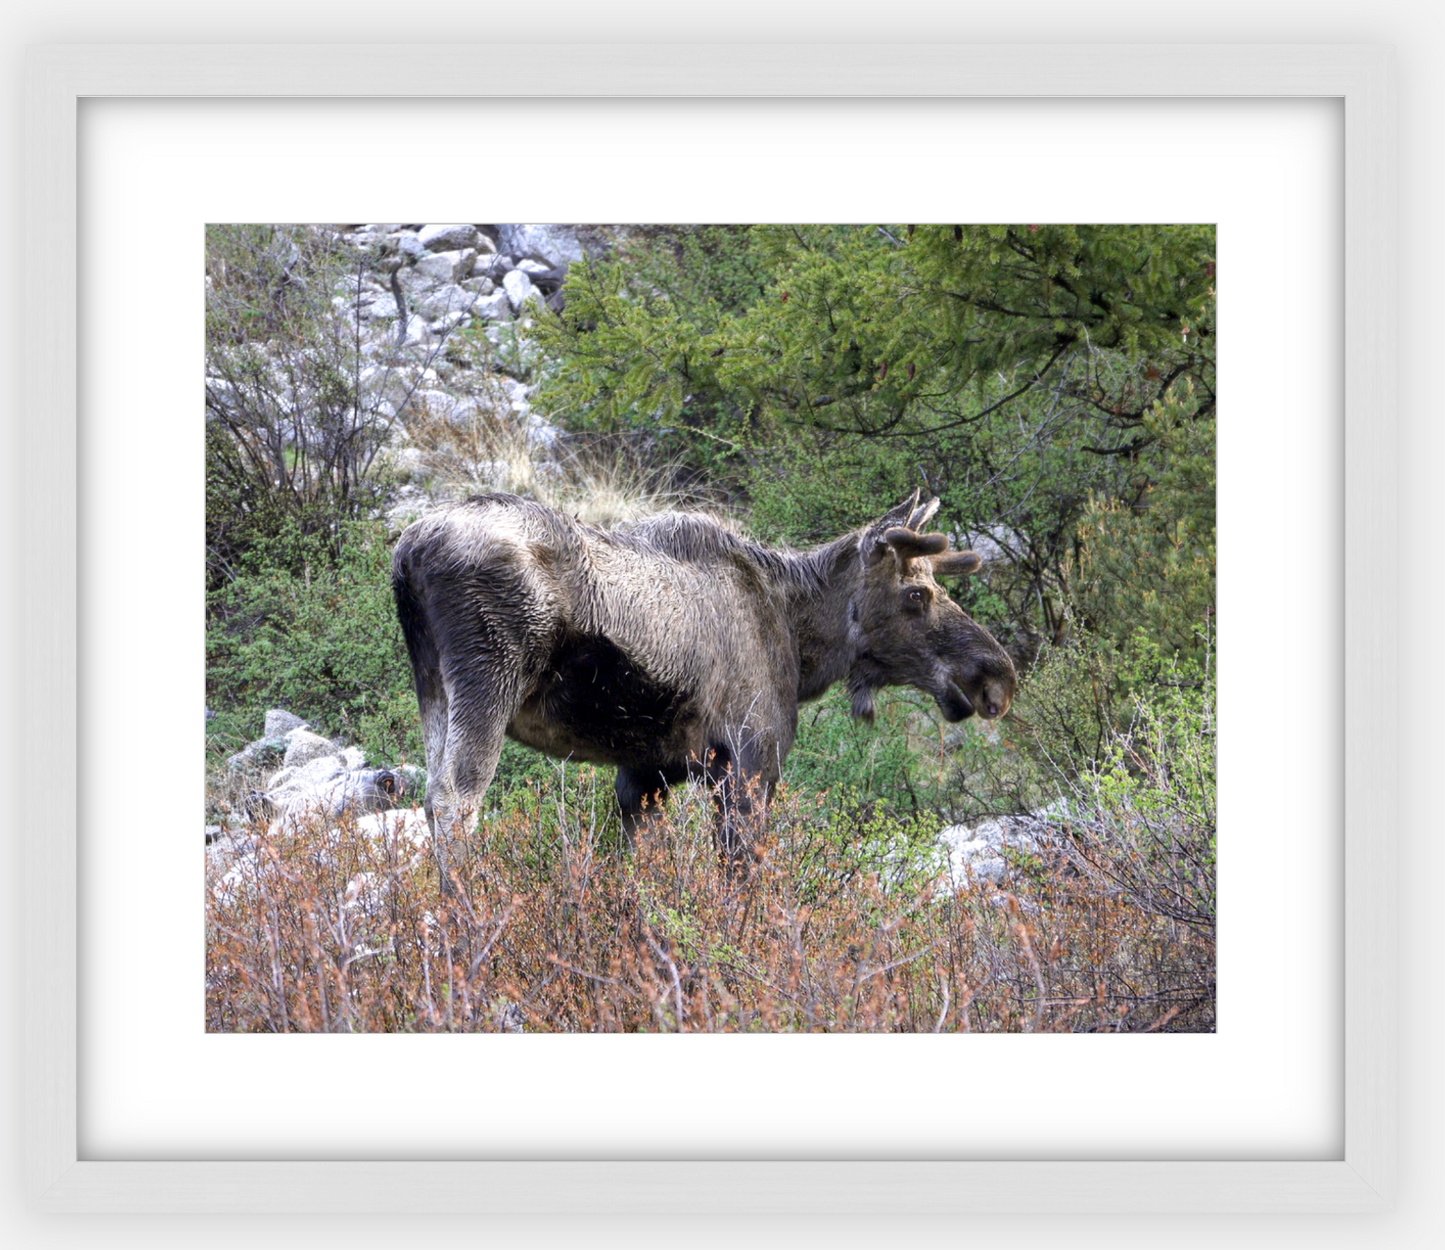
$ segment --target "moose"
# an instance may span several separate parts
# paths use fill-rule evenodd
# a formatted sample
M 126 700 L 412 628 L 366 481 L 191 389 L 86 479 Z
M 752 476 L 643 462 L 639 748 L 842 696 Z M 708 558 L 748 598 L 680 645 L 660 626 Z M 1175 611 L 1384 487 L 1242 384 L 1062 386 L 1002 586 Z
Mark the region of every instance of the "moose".
M 729 870 L 748 867 L 760 816 L 795 737 L 799 705 L 846 681 L 854 716 L 872 721 L 876 689 L 909 684 L 932 696 L 948 721 L 1002 716 L 1013 697 L 1017 677 L 1007 652 L 944 593 L 936 577 L 973 574 L 983 562 L 973 551 L 952 551 L 946 534 L 923 532 L 940 503 L 913 496 L 861 529 L 807 551 L 765 548 L 704 515 L 671 511 L 604 531 L 538 503 L 496 492 L 438 508 L 404 530 L 392 555 L 393 590 L 418 696 L 429 778 L 424 805 L 444 891 L 454 890 L 456 838 L 489 789 L 506 736 L 553 756 L 616 766 L 615 791 L 629 845 L 646 813 L 658 809 L 671 787 L 689 777 L 705 778 L 715 787 L 717 848 Z

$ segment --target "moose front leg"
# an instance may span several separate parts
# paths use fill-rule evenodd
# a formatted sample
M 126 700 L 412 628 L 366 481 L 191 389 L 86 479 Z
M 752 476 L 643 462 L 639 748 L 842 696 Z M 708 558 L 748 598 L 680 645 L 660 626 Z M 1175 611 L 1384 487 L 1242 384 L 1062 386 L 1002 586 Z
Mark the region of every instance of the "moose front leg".
M 631 850 L 635 844 L 636 833 L 643 820 L 657 815 L 666 799 L 672 785 L 686 778 L 686 767 L 660 767 L 618 768 L 614 786 L 620 812 L 623 838 L 626 849 Z
M 776 766 L 769 767 L 767 756 L 718 742 L 710 748 L 705 765 L 706 775 L 712 787 L 717 813 L 716 835 L 719 858 L 729 879 L 747 878 L 759 859 L 758 843 L 766 825 L 767 806 L 778 777 Z

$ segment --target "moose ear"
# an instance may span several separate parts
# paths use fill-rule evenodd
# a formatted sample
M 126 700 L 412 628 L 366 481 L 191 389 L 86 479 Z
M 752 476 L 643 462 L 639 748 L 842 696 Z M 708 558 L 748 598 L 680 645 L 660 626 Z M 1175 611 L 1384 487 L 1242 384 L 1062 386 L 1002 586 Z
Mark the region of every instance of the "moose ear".
M 897 554 L 902 562 L 918 557 L 934 556 L 946 551 L 948 544 L 948 537 L 941 533 L 921 534 L 912 529 L 901 527 L 892 527 L 884 532 L 884 540 Z
M 918 508 L 920 493 L 916 487 L 911 496 L 890 510 L 874 524 L 869 526 L 869 529 L 879 533 L 893 526 L 909 526 L 910 519 Z
M 916 503 L 914 508 L 905 526 L 910 529 L 919 530 L 931 520 L 940 507 L 940 501 L 938 497 L 934 497 L 921 505 Z M 915 492 L 914 500 L 916 501 L 919 493 Z
M 983 563 L 982 557 L 974 551 L 951 551 L 934 557 L 932 561 L 932 571 L 935 576 L 946 575 L 969 575 L 977 572 Z

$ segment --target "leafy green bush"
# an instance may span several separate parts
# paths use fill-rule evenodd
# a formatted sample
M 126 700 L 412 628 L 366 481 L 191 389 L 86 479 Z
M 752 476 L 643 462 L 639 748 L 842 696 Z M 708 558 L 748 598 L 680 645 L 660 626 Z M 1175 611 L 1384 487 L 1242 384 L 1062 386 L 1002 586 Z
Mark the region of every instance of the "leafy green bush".
M 1141 631 L 1122 649 L 1096 638 L 1050 651 L 1027 676 L 1020 691 L 1018 718 L 1039 773 L 1041 786 L 1055 797 L 1051 812 L 1073 831 L 1068 848 L 1077 864 L 1127 893 L 1136 904 L 1156 915 L 1197 926 L 1213 927 L 1215 913 L 1216 797 L 1216 676 L 1207 647 L 1198 658 L 1168 656 Z
M 1135 506 L 1108 499 L 1092 499 L 1079 526 L 1080 546 L 1073 588 L 1073 604 L 1092 629 L 1117 640 L 1141 631 L 1167 652 L 1198 658 L 1204 650 L 1215 600 L 1215 422 L 1212 414 L 1201 414 L 1192 386 L 1185 379 L 1147 413 L 1144 426 L 1156 443 L 1152 453 L 1158 475 Z
M 835 438 L 799 431 L 784 431 L 772 445 L 772 456 L 757 458 L 743 476 L 750 501 L 751 530 L 762 540 L 805 546 L 827 541 L 866 523 L 909 494 L 918 483 L 916 469 L 901 446 L 874 447 L 855 439 Z
M 796 792 L 825 795 L 833 806 L 886 803 L 915 812 L 930 808 L 934 781 L 929 778 L 918 753 L 909 744 L 910 717 L 917 715 L 918 701 L 900 691 L 880 691 L 872 726 L 852 717 L 847 691 L 840 684 L 815 703 L 800 708 L 798 732 L 792 749 L 784 764 L 782 781 Z
M 423 752 L 409 665 L 392 601 L 388 549 L 383 527 L 378 522 L 353 521 L 338 525 L 339 555 L 329 535 L 307 534 L 289 522 L 272 541 L 251 548 L 233 577 L 210 597 L 207 642 L 207 704 L 218 713 L 217 738 L 229 732 L 255 737 L 268 707 L 284 707 L 308 719 L 319 731 L 356 741 L 375 762 L 422 761 Z

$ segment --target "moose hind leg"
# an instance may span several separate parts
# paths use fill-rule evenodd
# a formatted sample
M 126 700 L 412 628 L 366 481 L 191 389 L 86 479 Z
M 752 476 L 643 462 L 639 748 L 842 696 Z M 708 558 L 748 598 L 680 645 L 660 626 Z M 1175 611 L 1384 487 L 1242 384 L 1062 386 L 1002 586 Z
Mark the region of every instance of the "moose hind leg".
M 443 893 L 450 894 L 459 886 L 458 875 L 460 867 L 458 852 L 473 815 L 479 807 L 496 772 L 510 715 L 508 711 L 497 708 L 488 714 L 464 720 L 453 715 L 448 728 L 443 763 L 429 779 L 425 807 Z

